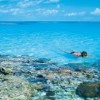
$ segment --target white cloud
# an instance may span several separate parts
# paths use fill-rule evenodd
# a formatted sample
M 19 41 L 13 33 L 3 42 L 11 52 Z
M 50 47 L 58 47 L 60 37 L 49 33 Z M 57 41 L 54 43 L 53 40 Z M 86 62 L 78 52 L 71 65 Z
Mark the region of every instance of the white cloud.
M 61 0 L 49 0 L 49 2 L 59 2 Z
M 72 13 L 66 13 L 65 16 L 76 16 L 78 14 L 74 12 L 70 12 Z
M 45 15 L 54 15 L 58 13 L 59 11 L 56 9 L 48 9 L 38 8 L 40 9 L 36 9 L 35 11 L 40 14 Z
M 21 12 L 26 13 L 28 12 L 26 11 L 30 11 L 32 14 L 34 12 L 35 8 L 39 6 L 39 4 L 44 4 L 45 2 L 52 3 L 56 3 L 60 1 L 61 0 L 18 0 L 20 1 L 15 0 L 16 2 L 13 1 L 13 0 L 9 0 L 9 4 L 0 5 L 0 13 L 11 13 L 9 14 L 13 13 L 11 14 L 16 15 L 18 13 L 23 13 Z M 41 13 L 42 15 L 42 11 L 44 15 L 46 15 L 54 14 L 58 13 L 58 10 L 55 10 L 61 7 L 60 6 L 58 3 L 56 6 L 56 8 L 49 9 L 47 6 L 48 9 L 44 8 L 43 10 L 41 7 Z M 4 1 L 2 0 L 0 0 L 0 1 Z
M 35 11 L 35 6 L 37 6 L 39 4 L 44 2 L 44 0 L 21 0 L 19 1 L 15 0 L 18 2 L 14 3 L 16 4 L 12 3 L 0 5 L 0 13 L 5 14 L 19 15 L 25 15 L 25 14 L 29 15 L 30 13 L 33 14 L 34 9 Z M 9 2 L 12 2 L 14 0 L 9 0 Z M 29 8 L 28 9 L 28 7 L 29 7 Z
M 57 3 L 61 0 L 48 0 L 44 3 Z
M 0 8 L 0 13 L 8 13 L 10 11 L 8 10 L 1 10 Z
M 0 13 L 6 13 L 4 14 L 8 13 L 14 15 L 20 14 L 23 13 L 19 8 L 12 8 L 8 9 L 0 9 Z
M 100 15 L 100 8 L 97 8 L 93 11 L 89 13 L 95 15 Z
M 18 2 L 17 6 L 19 6 L 21 8 L 25 8 L 30 6 L 34 3 L 32 2 L 25 1 L 23 2 Z
M 53 15 L 58 13 L 58 10 L 53 9 L 50 9 L 46 10 L 42 13 L 45 15 Z
M 41 3 L 57 3 L 61 0 L 22 0 L 21 2 L 21 0 L 17 2 L 17 5 L 22 8 L 25 8 L 30 6 L 37 5 Z
M 60 4 L 57 4 L 57 8 L 60 8 Z
M 21 10 L 18 8 L 14 8 L 10 9 L 10 12 L 13 14 L 11 15 L 15 15 L 23 13 L 22 10 Z
M 18 6 L 21 8 L 26 8 L 32 6 L 37 5 L 43 2 L 43 0 L 33 0 L 35 1 L 29 0 L 23 0 L 25 1 L 20 1 L 17 3 L 17 7 Z
M 86 12 L 69 12 L 71 13 L 66 13 L 63 15 L 68 16 L 82 16 L 86 14 Z

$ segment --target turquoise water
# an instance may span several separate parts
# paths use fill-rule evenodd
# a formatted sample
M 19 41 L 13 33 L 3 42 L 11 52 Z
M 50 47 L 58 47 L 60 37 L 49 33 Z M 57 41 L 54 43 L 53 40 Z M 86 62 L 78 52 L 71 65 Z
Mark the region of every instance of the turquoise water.
M 100 49 L 100 22 L 0 22 L 0 54 L 18 55 L 27 55 L 32 56 L 38 58 L 50 58 L 54 61 L 61 63 L 78 62 L 91 61 L 89 62 L 99 59 L 100 55 L 99 51 Z M 90 54 L 91 54 L 95 55 L 93 57 L 89 57 L 85 59 L 73 57 L 72 55 L 66 54 L 59 49 L 61 49 L 69 52 L 72 50 L 81 51 L 85 50 L 86 51 Z

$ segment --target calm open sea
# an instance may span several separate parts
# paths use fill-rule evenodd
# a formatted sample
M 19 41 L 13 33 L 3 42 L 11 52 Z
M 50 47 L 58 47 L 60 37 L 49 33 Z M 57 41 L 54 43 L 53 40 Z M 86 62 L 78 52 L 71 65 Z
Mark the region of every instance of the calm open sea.
M 66 54 L 62 51 L 60 49 L 70 52 L 72 50 L 81 51 L 85 50 L 86 51 L 90 54 L 92 54 L 95 56 L 86 58 L 85 61 L 93 61 L 99 59 L 100 55 L 100 22 L 0 22 L 0 54 L 19 55 L 27 55 L 32 56 L 38 58 L 50 58 L 54 61 L 61 63 L 78 62 L 83 62 L 84 60 L 85 59 L 73 57 L 72 55 Z

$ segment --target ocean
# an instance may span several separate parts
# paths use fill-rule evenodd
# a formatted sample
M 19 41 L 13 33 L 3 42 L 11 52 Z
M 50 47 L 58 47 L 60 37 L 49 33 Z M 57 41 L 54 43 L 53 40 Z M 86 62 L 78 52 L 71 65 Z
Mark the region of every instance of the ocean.
M 13 99 L 13 100 L 17 99 L 22 100 L 74 100 L 100 100 L 100 88 L 99 90 L 100 82 L 100 52 L 99 54 L 100 46 L 100 22 L 0 22 L 0 99 L 5 100 Z M 80 57 L 76 57 L 70 54 L 66 53 L 65 52 L 65 51 L 70 53 L 73 50 L 78 52 L 87 51 L 88 55 L 89 56 L 84 58 Z
M 99 59 L 100 55 L 99 51 L 100 49 L 100 22 L 0 22 L 0 55 L 14 55 L 18 56 L 23 55 L 27 55 L 36 58 L 49 58 L 53 61 L 57 62 L 61 64 L 76 62 L 85 62 L 83 61 L 89 62 L 94 61 Z M 80 57 L 74 57 L 74 56 L 63 52 L 63 50 L 67 52 L 71 52 L 73 50 L 79 52 L 83 51 L 87 51 L 90 56 L 84 59 Z M 90 55 L 92 54 L 93 56 Z

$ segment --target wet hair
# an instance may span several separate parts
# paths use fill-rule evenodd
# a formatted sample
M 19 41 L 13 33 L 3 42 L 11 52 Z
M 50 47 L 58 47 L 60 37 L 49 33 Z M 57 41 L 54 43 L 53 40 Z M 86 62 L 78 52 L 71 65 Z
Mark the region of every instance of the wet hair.
M 87 52 L 86 51 L 82 51 L 81 53 L 81 57 L 86 57 L 87 56 Z

